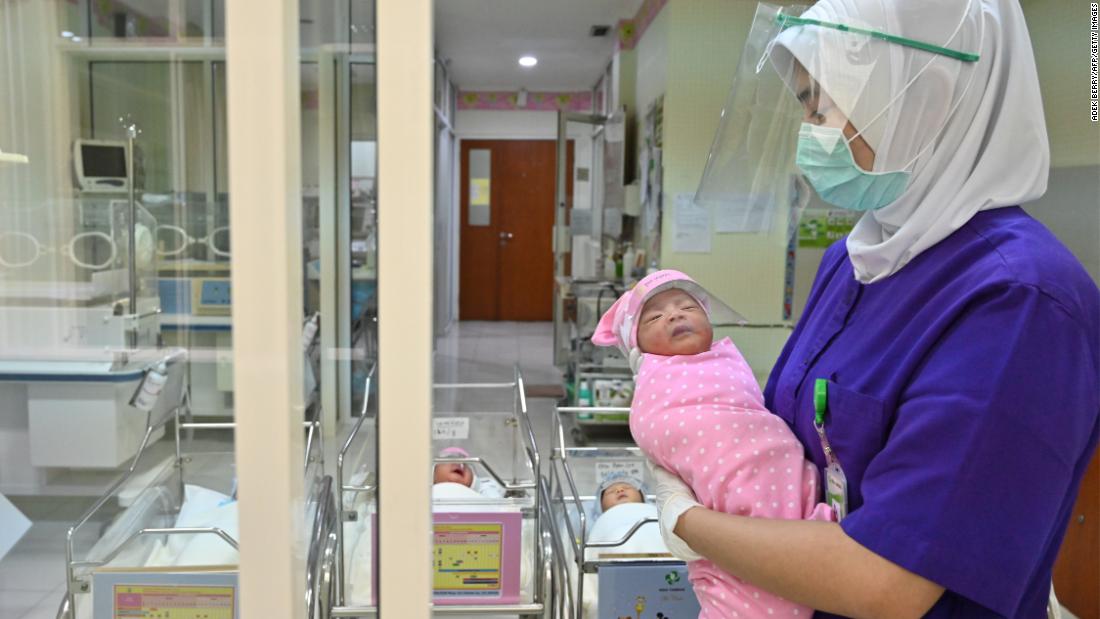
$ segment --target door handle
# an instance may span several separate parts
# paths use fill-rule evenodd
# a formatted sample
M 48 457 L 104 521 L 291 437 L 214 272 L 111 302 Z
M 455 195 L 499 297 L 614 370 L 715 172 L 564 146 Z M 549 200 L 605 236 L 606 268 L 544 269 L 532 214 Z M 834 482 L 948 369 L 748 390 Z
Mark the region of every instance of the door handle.
M 502 231 L 498 234 L 502 244 L 514 238 L 514 234 L 509 232 Z

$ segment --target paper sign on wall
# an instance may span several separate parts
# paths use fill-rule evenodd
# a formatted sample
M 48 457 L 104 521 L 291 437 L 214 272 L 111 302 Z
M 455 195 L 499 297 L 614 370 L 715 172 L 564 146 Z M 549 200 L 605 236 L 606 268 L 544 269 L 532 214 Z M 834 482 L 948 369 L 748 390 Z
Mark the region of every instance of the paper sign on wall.
M 464 440 L 469 438 L 469 417 L 446 417 L 433 419 L 433 440 Z
M 712 226 L 709 208 L 694 204 L 693 194 L 678 194 L 675 201 L 673 251 L 683 253 L 711 253 L 711 246 Z
M 470 204 L 475 205 L 488 205 L 490 193 L 490 180 L 487 178 L 473 178 L 470 182 Z

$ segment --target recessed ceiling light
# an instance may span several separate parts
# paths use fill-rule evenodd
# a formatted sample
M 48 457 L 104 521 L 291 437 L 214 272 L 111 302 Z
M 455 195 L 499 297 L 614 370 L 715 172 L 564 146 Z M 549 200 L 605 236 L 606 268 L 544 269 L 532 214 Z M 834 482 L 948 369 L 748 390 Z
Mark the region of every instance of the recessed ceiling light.
M 66 30 L 67 31 L 63 31 L 60 33 L 62 37 L 66 38 L 70 38 L 74 36 L 74 33 Z
M 530 56 L 522 56 L 518 61 L 521 66 L 527 67 L 531 67 L 536 66 L 538 62 L 537 58 Z

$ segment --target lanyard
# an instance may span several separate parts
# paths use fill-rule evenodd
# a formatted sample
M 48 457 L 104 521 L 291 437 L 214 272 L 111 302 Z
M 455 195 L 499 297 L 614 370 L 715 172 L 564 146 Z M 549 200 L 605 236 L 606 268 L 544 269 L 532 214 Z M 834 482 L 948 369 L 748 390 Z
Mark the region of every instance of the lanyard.
M 825 432 L 825 420 L 828 409 L 828 379 L 818 378 L 814 383 L 814 408 L 815 412 L 814 427 L 819 437 L 826 460 L 825 475 L 825 486 L 826 502 L 831 506 L 836 514 L 838 523 L 847 515 L 847 482 L 841 466 L 829 442 Z

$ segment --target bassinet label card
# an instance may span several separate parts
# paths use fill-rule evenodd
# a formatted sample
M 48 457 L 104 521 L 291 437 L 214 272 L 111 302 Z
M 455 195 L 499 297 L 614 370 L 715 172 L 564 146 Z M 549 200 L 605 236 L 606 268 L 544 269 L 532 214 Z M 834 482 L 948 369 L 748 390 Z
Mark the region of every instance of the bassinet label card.
M 645 480 L 644 462 L 636 458 L 628 460 L 600 460 L 595 463 L 595 470 L 597 483 L 604 481 L 614 474 L 625 474 L 640 480 Z
M 501 579 L 502 525 L 498 523 L 486 524 L 471 523 L 467 524 L 435 524 L 435 572 L 433 582 L 436 591 L 453 591 L 471 595 L 488 593 L 495 596 L 500 595 Z
M 235 592 L 234 587 L 171 587 L 147 585 L 116 585 L 114 589 L 115 605 L 114 618 L 119 619 L 146 618 L 144 619 L 233 619 Z
M 433 580 L 434 601 L 438 604 L 460 604 L 464 603 L 503 604 L 519 602 L 520 593 L 521 538 L 522 515 L 518 512 L 437 512 L 434 516 Z
M 464 440 L 469 438 L 469 417 L 444 417 L 442 418 L 437 418 L 433 420 L 433 439 L 438 440 Z
M 238 574 L 223 567 L 217 569 L 197 567 L 125 569 L 100 568 L 92 574 L 93 619 L 238 619 Z

